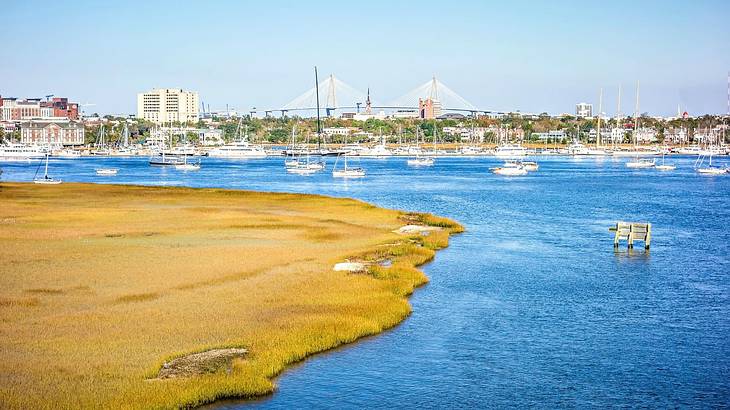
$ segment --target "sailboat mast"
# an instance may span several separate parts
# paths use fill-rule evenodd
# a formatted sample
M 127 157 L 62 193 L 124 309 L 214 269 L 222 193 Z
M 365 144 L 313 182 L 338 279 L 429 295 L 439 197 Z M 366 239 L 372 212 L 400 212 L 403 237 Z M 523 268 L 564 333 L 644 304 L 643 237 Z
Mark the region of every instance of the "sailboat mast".
M 618 94 L 616 120 L 616 126 L 617 130 L 614 136 L 624 138 L 621 130 L 621 95 L 622 87 L 620 83 L 618 89 Z M 612 145 L 615 149 L 616 140 L 617 138 L 612 138 Z
M 321 141 L 320 136 L 321 130 L 320 107 L 319 91 L 318 84 L 318 73 L 316 65 L 314 68 L 315 74 L 315 87 L 316 91 L 317 119 L 317 137 L 318 149 L 321 149 Z
M 597 139 L 596 146 L 599 147 L 601 146 L 601 121 L 602 103 L 602 99 L 603 91 L 601 87 L 599 95 L 599 108 L 598 112 L 597 133 Z
M 638 143 L 639 120 L 639 113 L 640 109 L 639 100 L 640 85 L 638 80 L 637 79 L 636 100 L 636 110 L 635 117 L 634 138 L 634 145 L 636 146 Z

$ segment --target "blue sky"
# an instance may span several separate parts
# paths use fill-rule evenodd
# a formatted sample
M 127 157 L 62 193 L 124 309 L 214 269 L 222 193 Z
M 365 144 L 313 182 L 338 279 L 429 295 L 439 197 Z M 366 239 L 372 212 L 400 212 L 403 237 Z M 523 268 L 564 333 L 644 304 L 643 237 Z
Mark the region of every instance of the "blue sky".
M 87 110 L 105 113 L 134 113 L 137 93 L 155 87 L 179 87 L 199 91 L 202 100 L 216 110 L 230 105 L 246 111 L 252 106 L 278 108 L 312 86 L 312 66 L 317 65 L 323 75 L 331 73 L 361 91 L 370 86 L 374 100 L 390 101 L 427 81 L 433 75 L 480 109 L 519 110 L 527 112 L 572 112 L 577 101 L 598 102 L 599 88 L 604 87 L 604 111 L 612 115 L 616 109 L 616 88 L 623 83 L 623 112 L 633 111 L 635 81 L 641 80 L 641 110 L 660 115 L 675 114 L 678 103 L 692 114 L 727 112 L 727 75 L 730 68 L 730 1 L 612 1 L 608 2 L 450 1 L 369 1 L 231 1 L 85 2 L 7 1 L 2 7 L 3 21 L 0 95 L 33 98 L 49 94 L 63 95 L 79 102 L 97 104 Z

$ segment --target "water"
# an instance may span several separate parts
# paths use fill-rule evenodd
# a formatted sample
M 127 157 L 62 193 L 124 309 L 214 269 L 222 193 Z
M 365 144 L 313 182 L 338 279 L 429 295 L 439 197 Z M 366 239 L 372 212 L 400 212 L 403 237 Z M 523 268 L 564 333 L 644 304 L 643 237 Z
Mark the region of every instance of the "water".
M 252 403 L 224 402 L 219 407 L 299 408 L 304 407 L 547 407 L 730 407 L 730 208 L 730 176 L 698 176 L 692 169 L 693 158 L 671 159 L 679 165 L 676 172 L 625 169 L 622 160 L 539 158 L 540 170 L 525 177 L 507 178 L 488 174 L 488 168 L 499 164 L 495 158 L 439 158 L 433 168 L 415 169 L 406 167 L 404 159 L 362 160 L 369 176 L 361 180 L 334 180 L 329 172 L 307 177 L 285 174 L 281 158 L 243 161 L 204 159 L 202 171 L 189 173 L 148 166 L 145 158 L 115 159 L 90 158 L 77 160 L 51 159 L 50 174 L 66 181 L 154 184 L 318 193 L 359 198 L 386 207 L 431 212 L 456 219 L 467 227 L 467 233 L 453 237 L 449 248 L 439 252 L 434 262 L 423 267 L 432 282 L 412 295 L 413 315 L 393 330 L 307 360 L 282 374 L 276 394 Z M 612 251 L 613 234 L 606 229 L 618 220 L 649 221 L 653 224 L 652 250 L 647 253 L 640 246 L 633 253 Z M 4 180 L 32 180 L 36 163 L 2 163 Z M 121 168 L 117 177 L 96 177 L 93 169 L 102 165 Z

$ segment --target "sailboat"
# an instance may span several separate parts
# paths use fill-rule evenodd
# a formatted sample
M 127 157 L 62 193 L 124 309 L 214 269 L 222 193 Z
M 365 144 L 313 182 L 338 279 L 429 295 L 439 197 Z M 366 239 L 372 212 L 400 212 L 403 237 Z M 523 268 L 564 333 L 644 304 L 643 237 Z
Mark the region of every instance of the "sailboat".
M 295 124 L 292 128 L 292 140 L 291 149 L 291 153 L 292 159 L 285 159 L 285 167 L 293 167 L 298 165 L 299 163 L 299 159 L 295 158 L 296 154 L 297 154 L 295 140 L 295 134 L 296 126 Z
M 97 169 L 96 170 L 96 174 L 102 176 L 113 176 L 117 174 L 119 169 L 115 168 L 99 168 Z
M 704 157 L 700 155 L 695 163 L 695 168 L 698 173 L 708 175 L 719 175 L 728 173 L 728 168 L 722 168 L 712 165 L 712 152 L 709 156 L 709 161 L 708 165 L 703 167 L 702 165 L 704 161 Z
M 422 156 L 421 151 L 419 145 L 419 140 L 418 127 L 416 127 L 416 147 L 417 149 L 415 157 L 407 160 L 407 165 L 412 166 L 433 166 L 435 161 L 433 157 L 429 156 Z
M 109 156 L 111 152 L 104 141 L 105 133 L 105 129 L 104 124 L 101 124 L 99 131 L 99 138 L 97 142 L 97 148 L 89 153 L 92 155 L 97 156 Z
M 49 155 L 50 154 L 46 153 L 45 164 L 45 170 L 44 175 L 41 179 L 37 177 L 38 169 L 36 171 L 36 175 L 33 182 L 36 184 L 41 184 L 52 185 L 61 184 L 63 180 L 51 178 L 48 174 Z
M 149 164 L 153 166 L 173 166 L 180 165 L 184 163 L 182 159 L 175 155 L 166 155 L 166 150 L 167 152 L 165 139 L 164 135 L 161 143 L 160 152 L 153 152 L 149 159 Z M 172 136 L 170 134 L 170 140 L 172 140 Z
M 640 115 L 639 104 L 639 83 L 637 80 L 636 99 L 636 105 L 635 120 L 633 136 L 634 138 L 634 150 L 636 155 L 634 160 L 632 160 L 626 163 L 626 167 L 631 168 L 651 168 L 655 166 L 655 160 L 653 159 L 639 158 L 638 149 L 639 116 Z
M 304 161 L 301 160 L 301 152 L 299 159 L 297 159 L 295 164 L 287 165 L 286 168 L 287 172 L 302 175 L 310 175 L 317 172 L 325 169 L 325 163 L 322 161 L 318 161 L 314 162 L 310 161 L 310 150 L 306 149 L 306 156 Z M 308 144 L 308 138 L 307 140 L 307 146 Z
M 199 158 L 196 162 L 188 163 L 187 158 L 189 156 L 183 156 L 183 163 L 181 164 L 176 164 L 175 167 L 176 170 L 189 171 L 196 171 L 201 169 L 201 162 Z
M 663 149 L 665 150 L 662 150 L 662 160 L 660 165 L 656 165 L 655 168 L 660 171 L 672 171 L 676 169 L 676 165 L 672 164 L 666 164 L 665 161 L 665 157 L 667 149 Z

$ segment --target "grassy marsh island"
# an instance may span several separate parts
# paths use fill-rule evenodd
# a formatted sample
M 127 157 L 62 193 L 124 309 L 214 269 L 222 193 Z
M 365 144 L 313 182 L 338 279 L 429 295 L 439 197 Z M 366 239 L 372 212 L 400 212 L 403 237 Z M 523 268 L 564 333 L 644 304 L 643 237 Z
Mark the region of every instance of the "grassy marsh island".
M 406 296 L 428 279 L 415 267 L 433 258 L 435 250 L 447 246 L 449 235 L 463 229 L 456 222 L 432 216 L 382 209 L 360 201 L 319 196 L 208 189 L 72 184 L 40 187 L 32 184 L 4 183 L 0 187 L 0 369 L 0 402 L 4 408 L 77 408 L 81 407 L 164 408 L 198 405 L 226 397 L 249 397 L 273 392 L 273 378 L 289 365 L 307 356 L 379 332 L 400 323 L 411 311 Z M 345 261 L 363 262 L 366 270 L 357 273 L 332 270 L 334 264 Z M 393 232 L 406 225 L 425 225 L 443 228 L 420 233 L 418 228 Z

